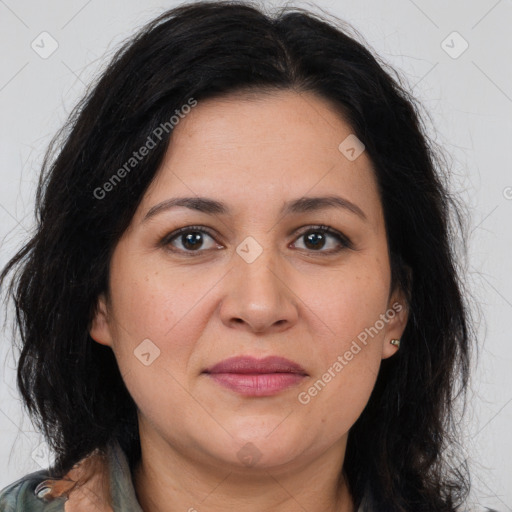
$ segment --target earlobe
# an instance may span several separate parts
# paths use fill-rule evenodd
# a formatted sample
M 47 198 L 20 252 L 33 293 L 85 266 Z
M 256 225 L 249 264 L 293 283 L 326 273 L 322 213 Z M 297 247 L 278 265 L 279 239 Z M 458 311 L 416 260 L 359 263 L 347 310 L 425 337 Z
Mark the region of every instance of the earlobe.
M 112 346 L 112 338 L 109 325 L 106 298 L 103 292 L 99 297 L 91 323 L 89 331 L 90 336 L 98 343 L 108 346 Z
M 390 301 L 390 306 L 386 315 L 389 318 L 385 337 L 384 335 L 382 350 L 382 359 L 385 359 L 394 355 L 400 349 L 401 339 L 406 327 L 409 315 L 409 308 L 402 293 L 400 293 Z

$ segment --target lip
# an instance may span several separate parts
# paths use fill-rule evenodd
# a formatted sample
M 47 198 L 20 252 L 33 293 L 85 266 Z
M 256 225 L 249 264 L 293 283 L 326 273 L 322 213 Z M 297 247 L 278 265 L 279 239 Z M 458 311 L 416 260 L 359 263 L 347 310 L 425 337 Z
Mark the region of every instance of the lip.
M 224 360 L 205 370 L 205 373 L 215 374 L 220 373 L 255 374 L 284 373 L 294 373 L 307 375 L 304 369 L 298 363 L 282 357 L 276 356 L 270 356 L 260 359 L 250 356 L 235 356 Z
M 202 372 L 222 386 L 245 396 L 271 396 L 287 388 L 298 384 L 308 375 L 299 364 L 285 358 L 276 356 L 270 356 L 260 359 L 249 356 L 235 356 L 222 361 Z

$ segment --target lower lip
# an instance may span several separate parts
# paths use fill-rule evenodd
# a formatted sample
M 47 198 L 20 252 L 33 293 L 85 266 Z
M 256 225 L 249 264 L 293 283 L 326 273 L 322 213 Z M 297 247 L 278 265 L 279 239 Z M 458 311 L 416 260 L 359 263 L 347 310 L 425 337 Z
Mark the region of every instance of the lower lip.
M 302 381 L 305 375 L 293 373 L 246 374 L 224 373 L 217 373 L 213 374 L 206 374 L 216 382 L 222 386 L 246 396 L 270 396 L 275 394 Z

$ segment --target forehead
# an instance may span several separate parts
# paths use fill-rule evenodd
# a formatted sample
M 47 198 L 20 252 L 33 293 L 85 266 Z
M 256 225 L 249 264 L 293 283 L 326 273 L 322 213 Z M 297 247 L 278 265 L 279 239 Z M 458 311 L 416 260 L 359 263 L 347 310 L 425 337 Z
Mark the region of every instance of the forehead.
M 195 195 L 212 197 L 227 203 L 232 211 L 241 214 L 255 208 L 278 211 L 285 202 L 299 197 L 338 194 L 361 206 L 373 223 L 380 222 L 381 207 L 371 161 L 364 151 L 354 160 L 348 159 L 338 146 L 349 137 L 355 137 L 351 128 L 329 102 L 311 93 L 286 91 L 280 91 L 270 94 L 237 95 L 201 101 L 174 127 L 164 160 L 141 204 L 141 215 L 158 202 L 174 197 Z

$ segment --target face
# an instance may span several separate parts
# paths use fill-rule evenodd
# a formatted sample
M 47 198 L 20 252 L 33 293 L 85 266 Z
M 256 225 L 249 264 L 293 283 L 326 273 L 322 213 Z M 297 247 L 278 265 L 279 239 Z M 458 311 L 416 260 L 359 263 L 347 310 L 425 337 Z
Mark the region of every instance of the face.
M 371 162 L 364 151 L 358 156 L 341 144 L 353 131 L 325 100 L 309 93 L 279 92 L 271 95 L 247 97 L 239 96 L 200 102 L 175 126 L 165 159 L 111 258 L 109 302 L 101 295 L 90 333 L 97 342 L 111 346 L 129 391 L 138 407 L 141 435 L 158 438 L 163 445 L 206 463 L 243 466 L 250 462 L 265 468 L 286 467 L 308 462 L 328 450 L 343 451 L 349 431 L 369 400 L 382 359 L 393 355 L 397 349 L 389 341 L 402 335 L 408 315 L 400 292 L 391 293 L 390 266 L 383 213 Z M 234 356 L 250 356 L 259 359 L 271 356 L 286 358 L 302 369 L 291 373 L 283 367 L 264 366 L 259 376 L 235 366 L 216 373 L 204 373 L 216 364 Z M 189 197 L 197 200 L 172 206 L 167 201 Z

